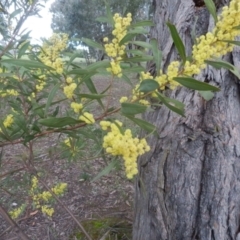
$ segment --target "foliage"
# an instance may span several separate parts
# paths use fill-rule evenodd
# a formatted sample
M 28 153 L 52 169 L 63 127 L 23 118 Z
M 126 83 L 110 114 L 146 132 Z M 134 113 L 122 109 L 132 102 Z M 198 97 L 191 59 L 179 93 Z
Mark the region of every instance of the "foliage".
M 170 63 L 165 73 L 162 69 L 161 61 L 162 53 L 157 47 L 157 42 L 154 38 L 148 43 L 141 41 L 135 41 L 135 36 L 144 31 L 146 26 L 153 26 L 150 21 L 141 21 L 133 24 L 131 12 L 124 17 L 119 14 L 112 15 L 110 11 L 101 21 L 111 23 L 113 27 L 112 35 L 104 38 L 104 46 L 88 38 L 83 39 L 88 45 L 104 50 L 108 58 L 85 67 L 73 61 L 79 54 L 68 54 L 66 59 L 63 51 L 67 48 L 68 38 L 66 34 L 55 34 L 41 45 L 32 46 L 26 38 L 24 42 L 15 37 L 21 26 L 17 25 L 6 45 L 1 46 L 2 51 L 0 65 L 0 96 L 5 103 L 1 110 L 5 113 L 0 122 L 0 146 L 22 144 L 28 148 L 28 157 L 22 162 L 26 170 L 37 179 L 41 179 L 41 175 L 35 166 L 36 162 L 33 153 L 33 147 L 37 139 L 45 137 L 55 133 L 59 134 L 59 139 L 70 158 L 74 158 L 79 152 L 83 151 L 82 144 L 90 139 L 91 144 L 97 143 L 99 156 L 103 158 L 107 155 L 114 156 L 113 161 L 97 177 L 107 174 L 114 168 L 121 157 L 123 158 L 126 175 L 130 180 L 138 173 L 137 164 L 137 157 L 151 150 L 145 138 L 140 139 L 132 133 L 131 129 L 114 117 L 116 113 L 138 125 L 148 133 L 156 133 L 156 127 L 140 118 L 138 115 L 151 110 L 151 98 L 178 114 L 184 116 L 184 104 L 174 99 L 170 99 L 164 95 L 164 90 L 169 89 L 173 90 L 182 86 L 198 91 L 205 99 L 210 100 L 219 89 L 202 81 L 197 81 L 193 77 L 201 72 L 208 64 L 218 68 L 223 66 L 239 76 L 237 69 L 229 63 L 219 59 L 225 54 L 232 51 L 234 44 L 239 44 L 234 38 L 240 34 L 240 0 L 232 0 L 229 7 L 224 7 L 221 14 L 217 17 L 216 24 L 213 30 L 197 39 L 192 51 L 192 56 L 187 58 L 184 45 L 175 28 L 171 23 L 167 23 L 173 39 L 181 59 Z M 113 81 L 117 81 L 121 78 L 133 86 L 131 96 L 120 96 L 117 107 L 111 102 Z M 31 186 L 30 195 L 37 206 L 43 206 L 42 211 L 50 215 L 53 213 L 52 209 L 40 204 L 40 200 L 49 199 L 51 195 L 55 197 L 59 192 L 54 187 L 51 191 L 45 184 L 48 191 L 39 193 L 34 192 L 37 187 L 36 181 Z M 111 80 L 108 87 L 99 93 L 92 78 L 97 75 L 102 75 Z M 140 62 L 155 61 L 157 72 L 155 77 L 146 72 Z M 37 2 L 29 2 L 23 16 L 20 11 L 15 15 L 20 17 L 30 14 Z M 129 74 L 140 73 L 139 82 L 134 86 Z M 144 49 L 131 49 L 127 47 L 129 43 L 135 46 L 140 46 Z M 153 54 L 147 54 L 145 48 L 149 49 Z M 19 208 L 17 214 L 21 213 L 25 209 Z M 210 8 L 213 15 L 214 8 Z M 67 186 L 61 184 L 57 186 Z
M 51 11 L 53 14 L 52 27 L 54 31 L 63 32 L 68 34 L 70 38 L 74 37 L 80 39 L 83 37 L 89 38 L 96 41 L 102 41 L 103 37 L 110 36 L 111 27 L 104 16 L 106 11 L 105 6 L 106 0 L 73 0 L 69 1 L 63 0 L 55 0 L 51 7 Z M 143 0 L 132 0 L 124 1 L 108 0 L 109 8 L 110 12 L 117 12 L 123 15 L 127 12 L 131 12 L 134 18 L 137 19 L 146 18 L 148 7 L 151 1 Z M 106 20 L 101 23 L 96 21 L 96 19 L 101 20 Z

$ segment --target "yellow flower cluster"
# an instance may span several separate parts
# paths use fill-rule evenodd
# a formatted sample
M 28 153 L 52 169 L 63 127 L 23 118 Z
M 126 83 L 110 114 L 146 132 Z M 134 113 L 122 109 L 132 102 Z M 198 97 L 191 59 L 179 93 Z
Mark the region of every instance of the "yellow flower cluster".
M 106 152 L 111 154 L 114 156 L 121 156 L 124 160 L 125 169 L 127 178 L 132 179 L 134 175 L 138 174 L 137 163 L 137 159 L 138 157 L 151 149 L 144 138 L 143 139 L 133 138 L 132 134 L 130 129 L 125 130 L 125 132 L 121 134 L 120 128 L 122 127 L 122 123 L 118 120 L 114 122 L 116 123 L 112 123 L 108 121 L 101 121 L 100 124 L 102 129 L 105 130 L 109 130 L 109 131 L 106 136 L 104 136 L 103 142 L 103 146 L 106 150 Z
M 119 45 L 121 41 L 127 33 L 127 27 L 130 26 L 132 20 L 131 13 L 127 13 L 127 17 L 122 17 L 118 14 L 115 14 L 113 18 L 114 22 L 114 29 L 112 33 L 114 37 L 110 43 L 109 42 L 108 38 L 104 38 L 104 42 L 108 42 L 105 44 L 105 49 L 106 53 L 111 59 L 111 67 L 106 70 L 112 73 L 112 74 L 117 76 L 120 77 L 122 76 L 122 71 L 120 65 L 120 63 L 125 52 L 126 44 Z
M 13 89 L 9 89 L 5 90 L 0 90 L 0 97 L 13 96 L 18 96 L 19 95 L 17 91 Z
M 182 69 L 180 69 L 180 61 L 174 61 L 169 65 L 167 70 L 167 74 L 160 73 L 160 76 L 155 79 L 160 85 L 160 90 L 164 90 L 166 85 L 167 85 L 172 89 L 179 85 L 178 83 L 173 80 L 174 77 L 186 75 L 191 76 L 195 74 L 199 74 L 201 70 L 206 67 L 205 60 L 212 59 L 210 58 L 220 57 L 233 50 L 234 45 L 224 42 L 229 40 L 231 41 L 235 40 L 236 36 L 240 35 L 240 30 L 235 27 L 240 25 L 240 0 L 232 0 L 229 6 L 222 7 L 222 13 L 218 17 L 218 21 L 212 32 L 209 32 L 205 35 L 200 36 L 197 40 L 197 44 L 193 46 L 192 54 L 192 58 L 191 62 L 187 61 Z
M 92 124 L 95 123 L 95 118 L 94 120 L 93 114 L 86 112 L 84 112 L 83 115 L 82 114 L 79 118 L 79 120 L 81 120 L 88 124 Z
M 138 100 L 139 103 L 145 105 L 150 105 L 149 101 L 141 99 L 142 98 L 144 94 L 143 92 L 139 92 L 139 88 L 140 84 L 137 84 L 133 90 L 132 91 L 132 101 L 134 101 L 134 102 Z M 145 80 L 148 79 L 153 79 L 153 75 L 152 77 L 149 72 L 141 72 L 140 75 L 140 83 Z
M 39 186 L 38 179 L 34 176 L 31 181 L 31 183 L 30 196 L 32 197 L 35 207 L 39 209 L 40 207 L 42 212 L 43 213 L 51 217 L 53 215 L 54 211 L 55 210 L 47 205 L 42 205 L 43 202 L 48 203 L 51 199 L 52 201 L 53 197 L 52 194 L 48 191 L 43 191 L 40 193 L 39 194 L 38 184 Z M 67 187 L 67 184 L 65 183 L 60 183 L 58 184 L 52 188 L 51 189 L 57 196 L 62 195 L 65 191 Z
M 9 212 L 9 215 L 14 219 L 18 218 L 24 211 L 26 206 L 27 205 L 23 204 L 21 206 Z
M 61 58 L 60 57 L 60 53 L 67 47 L 68 35 L 63 33 L 58 33 L 60 34 L 54 33 L 48 40 L 43 43 L 42 50 L 40 56 L 41 61 L 48 66 L 53 68 L 57 73 L 61 74 L 63 71 L 63 62 Z
M 71 147 L 71 143 L 70 138 L 68 138 L 64 140 L 64 144 L 69 147 Z
M 163 74 L 161 70 L 159 74 L 155 79 L 159 84 L 159 89 L 163 91 L 167 85 L 170 89 L 174 89 L 180 84 L 172 79 L 179 76 L 191 76 L 195 74 L 199 74 L 201 70 L 206 67 L 205 60 L 207 60 L 216 57 L 220 57 L 233 50 L 234 45 L 223 41 L 231 41 L 235 40 L 236 36 L 240 35 L 240 30 L 236 27 L 240 25 L 240 0 L 232 0 L 229 6 L 223 7 L 222 12 L 218 17 L 218 21 L 213 31 L 201 36 L 197 40 L 197 44 L 193 46 L 192 55 L 192 61 L 186 61 L 184 66 L 180 69 L 181 61 L 174 61 L 170 63 L 167 69 L 167 73 Z M 138 91 L 139 83 L 133 91 L 133 100 L 141 98 L 141 96 Z M 154 79 L 149 73 L 141 73 L 140 81 L 147 79 Z M 157 94 L 152 93 L 153 98 Z
M 14 121 L 13 116 L 14 115 L 11 114 L 7 115 L 7 116 L 3 122 L 4 127 L 7 128 L 11 127 L 11 125 L 12 125 Z M 0 128 L 0 133 L 2 131 Z
M 83 108 L 83 104 L 74 102 L 71 103 L 71 108 L 73 109 L 75 113 L 79 113 Z
M 74 92 L 74 91 L 77 87 L 77 84 L 75 83 L 71 83 L 63 88 L 63 91 L 67 98 L 72 99 Z
M 41 209 L 42 213 L 47 215 L 51 217 L 53 215 L 54 211 L 54 209 L 50 207 L 46 206 L 48 205 L 45 205 L 41 206 Z

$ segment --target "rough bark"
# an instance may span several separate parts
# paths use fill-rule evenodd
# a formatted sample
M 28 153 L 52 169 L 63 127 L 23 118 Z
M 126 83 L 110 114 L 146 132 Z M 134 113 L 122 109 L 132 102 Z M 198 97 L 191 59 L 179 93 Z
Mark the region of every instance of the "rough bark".
M 218 70 L 209 67 L 199 75 L 199 79 L 220 87 L 221 91 L 215 94 L 214 98 L 207 102 L 195 91 L 184 88 L 179 88 L 170 93 L 170 97 L 181 101 L 185 104 L 186 114 L 185 118 L 169 111 L 165 106 L 147 113 L 146 118 L 157 126 L 160 138 L 150 137 L 149 142 L 152 148 L 150 153 L 139 159 L 139 176 L 136 182 L 135 213 L 133 240 L 240 240 L 240 97 L 239 81 L 234 76 L 224 69 Z M 165 22 L 169 20 L 175 24 L 189 53 L 192 46 L 191 32 L 195 17 L 198 16 L 196 27 L 197 35 L 203 34 L 213 27 L 213 22 L 205 7 L 196 7 L 194 2 L 189 0 L 156 0 L 154 20 L 156 25 L 152 32 L 152 36 L 157 38 L 164 55 L 164 67 L 177 56 Z M 240 53 L 236 51 L 223 58 L 239 66 Z M 225 2 L 218 1 L 219 10 Z

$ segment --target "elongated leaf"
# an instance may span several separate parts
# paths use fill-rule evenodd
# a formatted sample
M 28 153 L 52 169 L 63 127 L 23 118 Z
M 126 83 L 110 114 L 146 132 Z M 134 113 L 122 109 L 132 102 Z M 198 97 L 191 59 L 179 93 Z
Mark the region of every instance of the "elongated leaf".
M 239 46 L 240 46 L 240 41 L 236 41 L 226 40 L 222 40 L 222 42 L 225 42 Z M 240 29 L 240 28 L 239 27 L 239 29 Z
M 220 68 L 224 68 L 230 71 L 239 79 L 240 79 L 240 75 L 239 71 L 235 66 L 228 62 L 223 60 L 207 60 L 204 62 L 218 69 Z
M 93 99 L 100 99 L 106 96 L 107 95 L 101 94 L 75 94 L 78 96 L 82 98 Z
M 238 29 L 239 30 L 240 29 L 240 25 L 237 26 L 232 29 Z
M 14 12 L 10 14 L 9 18 L 12 19 L 13 18 L 23 11 L 21 8 L 14 11 Z
M 145 62 L 153 60 L 153 57 L 152 56 L 144 55 L 142 56 L 133 57 L 127 58 L 123 58 L 123 61 L 126 62 L 138 63 L 139 62 Z
M 213 17 L 216 25 L 217 22 L 217 16 L 215 3 L 211 0 L 204 0 L 206 6 L 208 10 Z
M 147 28 L 141 27 L 136 27 L 138 28 L 131 29 L 127 32 L 130 33 L 134 33 L 141 34 L 145 34 L 149 33 L 149 30 L 145 29 Z
M 51 105 L 53 100 L 56 95 L 56 93 L 58 90 L 60 86 L 60 84 L 58 84 L 54 86 L 50 92 L 46 103 L 44 115 L 47 116 L 47 114 L 48 110 Z
M 22 67 L 29 68 L 34 68 L 49 69 L 49 70 L 53 68 L 47 66 L 40 62 L 30 60 L 20 59 L 3 59 L 2 58 L 1 63 L 5 63 L 15 65 Z
M 88 71 L 90 72 L 94 71 L 100 68 L 106 68 L 110 67 L 110 62 L 107 60 L 103 60 L 105 61 L 94 62 L 96 63 L 91 64 L 84 69 Z
M 42 125 L 49 127 L 55 128 L 59 128 L 69 125 L 73 125 L 81 122 L 77 120 L 70 117 L 64 117 L 60 118 L 50 117 L 51 118 L 44 119 L 40 119 L 38 122 Z
M 94 84 L 91 79 L 92 74 L 88 74 L 90 75 L 86 75 L 83 79 L 83 80 L 91 93 L 94 94 L 98 95 L 97 91 Z M 104 106 L 100 98 L 97 99 L 97 100 L 99 104 L 102 108 L 103 110 L 104 108 Z
M 184 45 L 181 39 L 175 26 L 169 22 L 168 21 L 167 26 L 168 26 L 174 43 L 177 49 L 179 54 L 183 61 L 184 63 L 186 60 L 186 54 Z
M 146 20 L 142 20 L 144 21 L 140 21 L 136 23 L 131 24 L 129 28 L 142 27 L 150 26 L 154 26 L 154 23 L 152 21 Z
M 99 179 L 103 176 L 105 176 L 109 174 L 116 166 L 118 162 L 117 158 L 116 160 L 115 158 L 111 163 L 107 164 L 109 165 L 107 166 L 99 173 L 97 175 L 92 181 L 93 182 Z
M 138 73 L 145 70 L 142 66 L 134 66 L 132 67 L 124 68 L 123 71 L 125 73 Z
M 139 50 L 127 50 L 126 52 L 133 55 L 139 56 L 143 56 L 145 53 L 143 51 Z
M 123 74 L 121 78 L 127 83 L 132 86 L 133 86 L 133 85 L 130 78 L 125 74 Z
M 150 79 L 147 79 L 143 80 L 140 84 L 140 85 L 138 89 L 139 91 L 145 93 L 152 92 L 159 88 L 159 86 L 158 82 L 154 81 L 156 80 Z
M 112 12 L 108 1 L 105 2 L 106 8 L 107 16 L 109 24 L 113 26 L 114 26 L 114 22 Z
M 123 103 L 122 102 L 121 107 L 122 114 L 127 115 L 133 115 L 145 112 L 147 108 L 146 106 L 140 104 L 134 103 Z
M 68 72 L 68 76 L 70 74 L 75 74 L 81 76 L 85 75 L 89 72 L 85 69 L 78 68 L 74 69 Z
M 119 44 L 120 46 L 124 44 L 129 42 L 130 41 L 136 36 L 139 34 L 137 33 L 129 33 L 125 35 L 121 40 Z
M 207 83 L 198 81 L 193 78 L 187 77 L 176 77 L 173 79 L 182 85 L 190 89 L 204 91 L 220 91 L 220 89 Z
M 18 58 L 21 58 L 26 52 L 30 44 L 30 42 L 28 41 L 25 43 L 24 43 L 18 51 Z
M 147 132 L 150 133 L 152 133 L 156 131 L 156 126 L 155 126 L 152 124 L 148 122 L 141 119 L 137 118 L 127 115 L 124 115 L 139 126 Z
M 158 76 L 160 73 L 162 58 L 162 52 L 159 50 L 158 45 L 157 39 L 152 39 L 151 38 L 150 43 L 152 46 L 152 51 L 155 63 L 156 63 L 156 70 Z
M 199 91 L 199 94 L 207 101 L 211 100 L 214 96 L 214 94 L 210 91 Z
M 138 46 L 145 48 L 150 48 L 151 50 L 152 46 L 150 43 L 149 43 L 141 41 L 132 41 L 131 43 Z
M 160 93 L 157 93 L 157 95 L 160 101 L 165 105 L 171 110 L 174 112 L 175 112 L 180 115 L 185 117 L 184 113 L 184 109 L 185 105 L 181 102 L 178 101 L 174 99 L 169 98 Z
M 86 38 L 82 38 L 82 41 L 88 45 L 88 46 L 102 50 L 104 50 L 104 47 L 100 44 L 90 39 Z
M 218 69 L 223 68 L 230 70 L 233 70 L 234 68 L 234 66 L 228 62 L 227 62 L 223 60 L 205 60 L 205 63 L 214 67 Z
M 96 20 L 96 21 L 104 23 L 108 23 L 111 24 L 111 23 L 107 17 L 105 16 L 99 16 L 101 17 L 97 17 Z

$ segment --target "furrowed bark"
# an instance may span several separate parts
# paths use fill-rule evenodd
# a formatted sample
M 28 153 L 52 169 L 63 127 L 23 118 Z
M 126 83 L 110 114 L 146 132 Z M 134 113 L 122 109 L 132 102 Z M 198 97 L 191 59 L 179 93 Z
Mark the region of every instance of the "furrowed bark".
M 201 97 L 197 91 L 189 90 L 183 87 L 178 88 L 170 93 L 169 97 L 182 101 L 185 105 L 186 119 L 170 111 L 166 107 L 162 107 L 146 114 L 145 118 L 157 126 L 160 138 L 152 137 L 148 139 L 152 149 L 150 153 L 146 154 L 139 159 L 139 175 L 136 181 L 135 212 L 133 235 L 133 240 L 231 240 L 240 239 L 240 109 L 240 97 L 239 80 L 226 70 L 216 70 L 210 66 L 197 77 L 201 80 L 220 87 L 221 91 L 215 94 L 214 98 L 207 102 Z M 157 38 L 164 55 L 164 69 L 173 60 L 178 58 L 168 29 L 165 22 L 169 20 L 176 26 L 189 54 L 190 54 L 193 42 L 191 35 L 196 17 L 196 32 L 197 36 L 205 33 L 213 28 L 213 21 L 205 7 L 196 7 L 194 1 L 168 0 L 156 0 L 154 17 L 155 27 L 152 31 L 152 37 Z M 239 67 L 240 65 L 240 55 L 237 49 L 223 58 Z M 226 1 L 218 1 L 219 12 Z

